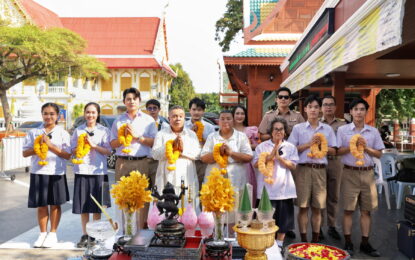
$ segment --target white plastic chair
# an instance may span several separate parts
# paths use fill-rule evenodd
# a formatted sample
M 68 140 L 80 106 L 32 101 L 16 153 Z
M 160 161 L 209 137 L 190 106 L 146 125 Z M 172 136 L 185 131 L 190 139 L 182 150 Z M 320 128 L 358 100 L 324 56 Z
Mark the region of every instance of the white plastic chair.
M 388 178 L 395 176 L 397 172 L 396 169 L 396 156 L 392 154 L 383 154 L 381 158 L 380 159 L 382 167 L 383 177 L 383 178 L 386 182 Z M 396 189 L 395 189 L 397 185 L 395 182 L 389 182 L 389 187 L 392 195 L 396 193 Z
M 374 164 L 375 162 L 374 169 L 376 176 L 376 185 L 378 188 L 378 193 L 381 194 L 382 192 L 382 187 L 384 188 L 385 192 L 386 201 L 388 209 L 391 209 L 390 203 L 390 199 L 389 186 L 386 180 L 384 179 L 382 165 L 381 160 L 380 160 L 377 158 L 373 158 Z

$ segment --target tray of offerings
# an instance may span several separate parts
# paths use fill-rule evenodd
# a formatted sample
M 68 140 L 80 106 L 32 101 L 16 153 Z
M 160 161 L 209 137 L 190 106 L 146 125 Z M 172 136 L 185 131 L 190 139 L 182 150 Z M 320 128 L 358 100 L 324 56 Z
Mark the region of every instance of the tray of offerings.
M 286 252 L 286 260 L 313 260 L 317 259 L 342 260 L 350 259 L 350 255 L 346 251 L 333 246 L 326 245 L 322 244 L 312 243 L 296 243 L 288 246 Z

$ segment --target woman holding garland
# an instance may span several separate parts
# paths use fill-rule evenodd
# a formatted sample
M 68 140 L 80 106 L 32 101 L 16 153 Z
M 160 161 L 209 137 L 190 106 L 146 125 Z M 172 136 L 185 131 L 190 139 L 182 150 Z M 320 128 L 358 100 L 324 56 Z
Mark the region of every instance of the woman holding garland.
M 287 231 L 294 229 L 294 204 L 293 199 L 297 197 L 295 183 L 291 172 L 296 168 L 296 164 L 299 158 L 297 150 L 295 146 L 285 140 L 288 129 L 288 125 L 285 119 L 281 118 L 277 118 L 272 121 L 271 126 L 268 132 L 271 138 L 257 146 L 253 162 L 255 167 L 259 170 L 257 176 L 257 205 L 259 202 L 263 187 L 267 189 L 272 205 L 275 209 L 273 218 L 279 227 L 276 242 L 282 251 L 283 248 L 283 242 Z
M 54 103 L 45 103 L 41 108 L 43 123 L 37 128 L 30 130 L 25 138 L 23 146 L 23 156 L 27 157 L 31 156 L 30 179 L 30 184 L 28 200 L 28 208 L 37 208 L 37 215 L 40 234 L 32 247 L 52 247 L 56 245 L 58 241 L 56 233 L 59 223 L 61 215 L 61 205 L 70 200 L 66 176 L 66 162 L 70 157 L 70 136 L 62 127 L 57 125 L 57 121 L 59 113 L 59 107 Z M 48 219 L 50 222 L 50 233 L 47 232 Z
M 90 194 L 94 196 L 104 207 L 110 207 L 111 203 L 109 193 L 109 187 L 107 171 L 107 156 L 111 154 L 110 139 L 110 133 L 109 129 L 98 123 L 100 119 L 100 107 L 97 103 L 91 102 L 84 107 L 84 117 L 86 122 L 75 129 L 71 139 L 71 148 L 73 156 L 73 171 L 75 174 L 74 186 L 73 205 L 72 212 L 75 214 L 80 214 L 83 234 L 80 240 L 77 244 L 78 248 L 86 247 L 88 239 L 86 231 L 86 225 L 89 220 L 89 214 L 92 213 L 93 220 L 99 220 L 101 217 L 101 211 L 91 198 Z

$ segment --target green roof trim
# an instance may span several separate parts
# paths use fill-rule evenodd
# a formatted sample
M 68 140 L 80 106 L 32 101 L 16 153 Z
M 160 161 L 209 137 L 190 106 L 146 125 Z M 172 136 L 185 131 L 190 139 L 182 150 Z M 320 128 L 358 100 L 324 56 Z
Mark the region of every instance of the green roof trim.
M 248 49 L 231 56 L 232 57 L 272 57 L 270 58 L 279 57 L 287 57 L 291 50 L 291 48 L 250 48 Z

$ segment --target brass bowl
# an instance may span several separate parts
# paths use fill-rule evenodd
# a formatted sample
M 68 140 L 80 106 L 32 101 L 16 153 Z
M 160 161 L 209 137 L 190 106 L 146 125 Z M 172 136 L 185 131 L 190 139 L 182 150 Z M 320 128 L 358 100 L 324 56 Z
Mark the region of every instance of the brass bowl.
M 233 228 L 236 233 L 237 231 L 237 239 L 240 246 L 247 250 L 244 260 L 266 260 L 267 258 L 266 253 L 265 255 L 265 250 L 273 246 L 275 242 L 275 233 L 279 230 L 278 226 L 274 226 L 270 227 L 268 231 L 261 231 L 260 229 L 256 229 L 248 228 L 248 230 L 244 231 L 239 228 L 235 226 Z

